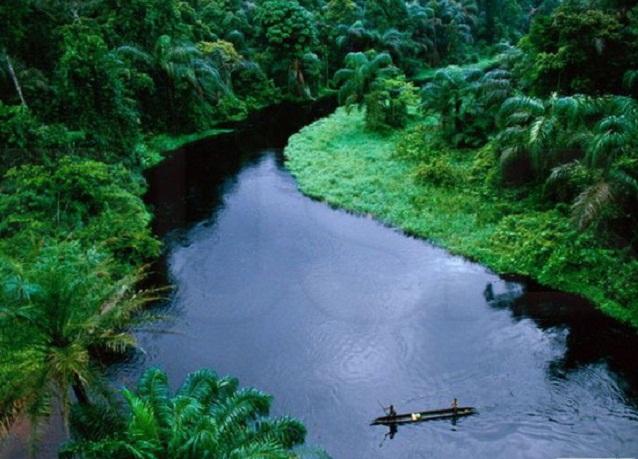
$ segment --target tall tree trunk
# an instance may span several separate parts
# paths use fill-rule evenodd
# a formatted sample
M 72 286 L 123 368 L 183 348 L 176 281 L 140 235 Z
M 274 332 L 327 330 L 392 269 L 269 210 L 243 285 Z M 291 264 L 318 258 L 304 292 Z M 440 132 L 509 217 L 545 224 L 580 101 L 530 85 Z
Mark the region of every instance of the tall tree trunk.
M 305 88 L 305 81 L 300 62 L 298 58 L 295 58 L 294 63 L 294 67 L 295 77 L 297 85 L 298 95 L 303 97 L 304 93 L 303 92 Z
M 73 391 L 75 396 L 77 400 L 80 405 L 90 405 L 90 400 L 83 383 L 76 373 L 74 376 L 74 382 L 72 386 Z
M 15 87 L 21 101 L 22 105 L 26 108 L 28 108 L 28 106 L 25 99 L 20 85 L 17 77 L 10 57 L 6 50 L 3 50 L 3 53 L 6 60 L 8 69 Z

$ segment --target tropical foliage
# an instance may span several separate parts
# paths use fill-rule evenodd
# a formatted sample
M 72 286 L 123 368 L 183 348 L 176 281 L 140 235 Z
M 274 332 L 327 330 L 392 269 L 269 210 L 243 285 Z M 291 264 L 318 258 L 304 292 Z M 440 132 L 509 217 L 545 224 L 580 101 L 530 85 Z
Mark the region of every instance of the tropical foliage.
M 291 418 L 267 418 L 272 398 L 256 389 L 238 389 L 238 380 L 228 377 L 219 378 L 213 371 L 202 370 L 189 374 L 182 385 L 172 397 L 166 374 L 158 369 L 149 369 L 141 376 L 135 393 L 126 389 L 122 391 L 127 409 L 122 413 L 114 413 L 108 409 L 89 409 L 80 405 L 74 412 L 74 440 L 62 447 L 61 458 L 167 458 L 182 459 L 211 457 L 233 459 L 263 458 L 286 459 L 294 457 L 290 449 L 304 442 L 306 431 L 301 423 Z
M 378 80 L 394 76 L 398 73 L 398 69 L 392 65 L 392 59 L 390 55 L 386 53 L 378 54 L 372 50 L 366 53 L 358 52 L 348 54 L 345 59 L 345 68 L 338 70 L 335 74 L 335 82 L 339 87 L 338 96 L 339 102 L 349 108 L 355 105 L 362 109 L 365 100 L 365 96 L 369 93 L 374 82 Z
M 102 385 L 99 355 L 104 352 L 122 353 L 135 344 L 128 330 L 135 323 L 145 319 L 141 308 L 154 298 L 153 292 L 138 292 L 132 287 L 140 277 L 140 273 L 133 273 L 129 276 L 115 278 L 109 275 L 111 260 L 95 249 L 84 250 L 75 242 L 62 242 L 41 247 L 30 264 L 23 264 L 4 258 L 0 262 L 2 281 L 0 293 L 0 345 L 3 350 L 3 365 L 16 369 L 29 378 L 19 380 L 11 379 L 1 387 L 6 416 L 14 412 L 10 406 L 20 406 L 29 416 L 34 428 L 46 416 L 51 414 L 52 400 L 56 399 L 66 420 L 68 414 L 70 389 L 80 404 L 90 404 L 89 390 L 98 390 Z
M 366 119 L 366 124 L 369 129 L 379 131 L 388 129 L 405 127 L 408 123 L 410 107 L 414 106 L 417 99 L 415 86 L 405 80 L 404 75 L 400 75 L 392 78 L 377 78 L 373 84 L 370 93 L 365 97 Z
M 441 127 L 444 136 L 455 146 L 479 146 L 486 143 L 489 132 L 494 129 L 495 115 L 501 102 L 511 94 L 513 89 L 509 72 L 498 67 L 484 71 L 473 68 L 446 68 L 436 72 L 431 82 L 424 86 L 422 93 L 422 107 L 426 113 L 436 113 L 440 115 Z
M 523 79 L 538 95 L 548 95 L 554 91 L 566 94 L 582 93 L 593 94 L 623 93 L 623 79 L 625 72 L 634 68 L 636 56 L 638 52 L 638 11 L 634 8 L 618 8 L 612 2 L 594 1 L 592 2 L 565 2 L 550 16 L 539 15 L 532 25 L 530 34 L 521 41 L 521 47 L 525 52 L 525 58 L 520 70 Z

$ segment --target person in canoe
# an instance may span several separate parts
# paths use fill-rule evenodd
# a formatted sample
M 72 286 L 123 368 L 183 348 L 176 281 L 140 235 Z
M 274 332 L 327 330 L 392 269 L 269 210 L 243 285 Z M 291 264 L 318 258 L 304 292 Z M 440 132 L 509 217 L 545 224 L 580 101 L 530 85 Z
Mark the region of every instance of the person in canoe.
M 389 437 L 391 441 L 392 440 L 398 431 L 398 428 L 396 424 L 388 424 L 389 430 L 384 436 L 384 442 L 386 437 Z M 393 418 L 397 416 L 397 412 L 392 404 L 386 409 L 384 408 L 385 413 L 386 412 L 387 416 Z
M 458 408 L 458 402 L 457 398 L 454 398 L 452 402 L 452 408 L 454 411 L 454 413 L 456 413 Z

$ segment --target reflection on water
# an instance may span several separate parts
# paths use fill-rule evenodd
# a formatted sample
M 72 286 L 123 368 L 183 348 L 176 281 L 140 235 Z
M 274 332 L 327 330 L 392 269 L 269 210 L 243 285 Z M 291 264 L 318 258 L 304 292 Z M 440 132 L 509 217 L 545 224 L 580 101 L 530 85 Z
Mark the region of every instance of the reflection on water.
M 182 215 L 197 215 L 176 225 L 159 220 L 168 229 L 168 269 L 178 289 L 167 311 L 175 317 L 168 326 L 177 334 L 140 336 L 146 355 L 117 371 L 120 381 L 134 380 L 142 366 L 159 365 L 166 369 L 176 385 L 187 372 L 204 366 L 238 376 L 243 384 L 256 386 L 275 395 L 274 414 L 290 414 L 305 421 L 310 444 L 323 446 L 334 458 L 487 457 L 527 458 L 573 456 L 638 455 L 638 418 L 633 350 L 637 342 L 631 333 L 603 317 L 581 300 L 512 279 L 500 278 L 482 267 L 369 220 L 342 212 L 301 196 L 276 152 L 266 152 L 245 162 L 224 181 L 192 180 L 185 200 L 171 199 L 170 206 L 183 206 Z M 401 427 L 391 442 L 385 428 L 368 426 L 382 406 L 393 403 L 401 413 L 446 407 L 455 396 L 464 405 L 477 406 L 481 415 L 455 421 L 436 421 Z M 199 195 L 214 197 L 215 210 L 207 215 L 189 203 L 200 203 Z M 190 151 L 195 164 L 203 160 L 204 151 Z M 155 201 L 161 215 L 163 203 L 161 199 Z

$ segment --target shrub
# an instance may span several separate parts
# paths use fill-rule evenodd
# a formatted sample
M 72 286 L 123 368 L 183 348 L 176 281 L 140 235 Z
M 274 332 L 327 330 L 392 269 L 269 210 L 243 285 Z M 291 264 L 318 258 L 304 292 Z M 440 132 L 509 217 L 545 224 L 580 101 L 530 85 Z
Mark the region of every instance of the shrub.
M 401 75 L 393 78 L 378 78 L 372 86 L 372 90 L 365 98 L 365 104 L 366 110 L 365 117 L 366 127 L 371 130 L 380 131 L 395 128 L 402 128 L 406 126 L 409 118 L 408 108 L 417 102 L 416 90 L 412 83 L 406 81 L 405 76 Z

